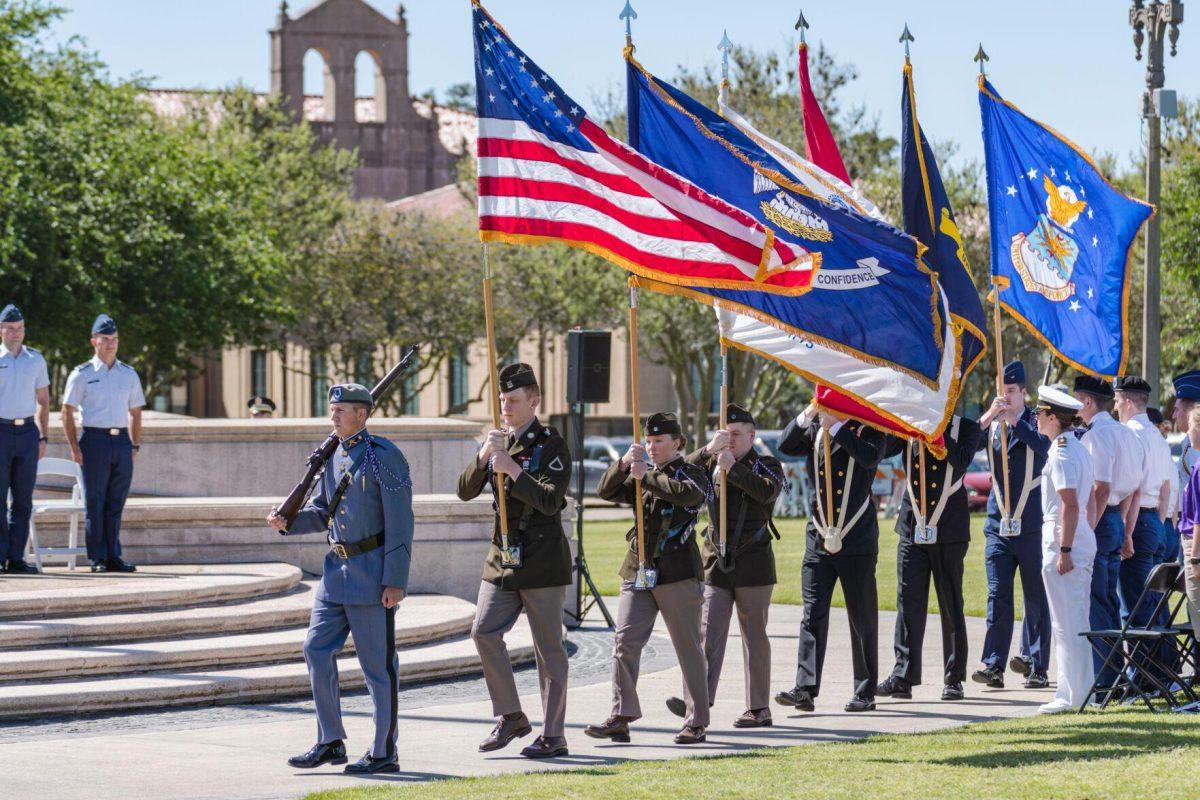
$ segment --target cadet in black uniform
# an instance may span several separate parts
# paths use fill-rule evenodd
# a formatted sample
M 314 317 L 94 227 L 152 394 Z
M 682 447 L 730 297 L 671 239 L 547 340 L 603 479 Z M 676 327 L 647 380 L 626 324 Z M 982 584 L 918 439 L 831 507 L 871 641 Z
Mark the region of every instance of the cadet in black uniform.
M 772 521 L 774 505 L 784 483 L 782 464 L 774 457 L 760 455 L 755 451 L 756 425 L 753 415 L 739 404 L 727 406 L 727 429 L 717 431 L 709 444 L 687 456 L 687 461 L 703 468 L 713 479 L 714 499 L 710 507 L 710 526 L 703 534 L 704 591 L 703 630 L 710 702 L 714 702 L 725 654 L 731 616 L 736 605 L 741 636 L 746 686 L 746 710 L 732 724 L 740 729 L 772 725 L 769 707 L 771 651 L 767 630 L 768 615 L 776 574 L 771 538 L 778 535 Z M 712 521 L 719 518 L 719 470 L 726 470 L 728 490 L 726 527 L 728 534 L 721 533 L 721 551 L 714 546 Z M 666 703 L 672 712 L 683 717 L 686 708 L 682 698 L 673 697 Z
M 683 674 L 685 723 L 675 740 L 679 745 L 704 742 L 709 721 L 709 698 L 701 626 L 703 595 L 700 581 L 703 574 L 695 533 L 696 518 L 712 494 L 703 468 L 686 462 L 680 450 L 686 443 L 674 413 L 656 413 L 646 421 L 646 447 L 635 441 L 626 454 L 603 474 L 597 492 L 602 499 L 627 504 L 635 503 L 635 486 L 641 484 L 645 538 L 644 564 L 638 565 L 636 526 L 626 535 L 631 543 L 620 571 L 622 582 L 613 655 L 613 712 L 603 724 L 587 726 L 585 733 L 594 738 L 606 738 L 619 742 L 629 742 L 629 723 L 642 717 L 637 691 L 640 657 L 660 611 L 668 629 Z M 644 462 L 647 451 L 655 465 L 651 468 Z
M 892 674 L 877 686 L 877 695 L 911 699 L 911 687 L 922 682 L 922 649 L 931 579 L 937 594 L 942 633 L 944 664 L 942 700 L 962 700 L 968 653 L 962 586 L 965 560 L 970 538 L 970 518 L 963 478 L 985 436 L 975 421 L 954 415 L 944 434 L 946 459 L 937 458 L 921 443 L 891 438 L 888 456 L 904 452 L 907 485 L 895 529 L 899 537 L 897 552 L 897 614 L 895 640 L 896 663 Z
M 562 615 L 565 598 L 564 587 L 572 581 L 571 551 L 560 520 L 571 471 L 571 458 L 565 442 L 553 428 L 540 424 L 535 415 L 542 395 L 531 366 L 519 362 L 500 371 L 501 410 L 507 430 L 494 430 L 460 476 L 457 496 L 469 501 L 490 486 L 494 498 L 498 483 L 504 482 L 510 544 L 521 552 L 519 566 L 505 566 L 501 557 L 499 516 L 497 512 L 492 544 L 485 563 L 471 635 L 480 655 L 494 713 L 499 719 L 493 731 L 479 746 L 481 752 L 497 750 L 533 730 L 522 710 L 504 637 L 525 610 L 533 638 L 544 716 L 544 733 L 521 752 L 528 758 L 546 758 L 568 754 L 564 725 L 568 671 L 568 661 L 562 634 Z
M 886 436 L 855 420 L 846 421 L 826 411 L 820 413 L 814 403 L 784 429 L 778 447 L 786 455 L 807 456 L 806 469 L 813 491 L 802 572 L 804 608 L 799 637 L 797 671 L 794 689 L 776 694 L 776 703 L 812 712 L 818 694 L 828 636 L 829 611 L 835 584 L 841 580 L 850 626 L 855 692 L 844 710 L 854 712 L 874 710 L 878 668 L 878 609 L 875 571 L 878 553 L 878 523 L 870 489 L 886 445 Z M 831 489 L 827 489 L 825 443 L 830 446 Z

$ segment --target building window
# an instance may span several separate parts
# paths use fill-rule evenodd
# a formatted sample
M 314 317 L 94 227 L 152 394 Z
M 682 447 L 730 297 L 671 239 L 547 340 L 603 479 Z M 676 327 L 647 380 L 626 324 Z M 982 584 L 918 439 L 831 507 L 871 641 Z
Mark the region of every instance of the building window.
M 419 415 L 419 386 L 420 358 L 419 353 L 414 356 L 412 364 L 402 379 L 400 388 L 401 394 L 400 413 L 404 415 Z M 402 351 L 408 348 L 404 347 Z
M 325 355 L 321 353 L 312 353 L 310 357 L 311 397 L 312 416 L 324 416 L 328 414 L 328 392 L 330 383 L 327 372 Z
M 264 397 L 268 396 L 268 385 L 267 352 L 263 350 L 254 350 L 251 354 L 251 395 Z
M 452 355 L 449 361 L 449 397 L 451 413 L 465 413 L 468 400 L 467 380 L 468 366 L 466 347 L 460 347 L 457 352 Z
M 360 384 L 369 389 L 373 388 L 375 383 L 374 372 L 374 363 L 370 353 L 366 353 L 357 357 L 355 363 L 355 382 Z

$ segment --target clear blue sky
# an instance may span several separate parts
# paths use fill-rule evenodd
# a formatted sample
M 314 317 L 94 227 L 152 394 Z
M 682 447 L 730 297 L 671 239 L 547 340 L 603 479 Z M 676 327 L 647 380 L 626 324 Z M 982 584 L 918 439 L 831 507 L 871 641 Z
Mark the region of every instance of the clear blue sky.
M 1142 126 L 1137 111 L 1146 62 L 1135 62 L 1127 16 L 1130 3 L 1119 0 L 937 0 L 839 0 L 634 0 L 639 15 L 634 32 L 640 61 L 669 79 L 680 64 L 694 69 L 716 61 L 715 47 L 725 27 L 734 41 L 760 48 L 781 49 L 791 38 L 800 7 L 812 25 L 808 41 L 825 43 L 840 60 L 855 64 L 861 75 L 846 97 L 877 112 L 884 128 L 898 135 L 901 48 L 896 41 L 906 21 L 917 38 L 913 48 L 920 118 L 928 135 L 937 140 L 954 139 L 964 157 L 982 158 L 973 55 L 981 38 L 991 58 L 989 74 L 1002 95 L 1091 150 L 1112 151 L 1123 159 L 1142 147 Z M 269 87 L 268 29 L 274 25 L 278 0 L 57 0 L 71 10 L 55 31 L 59 37 L 79 35 L 109 64 L 115 76 L 148 75 L 156 87 L 218 87 L 239 81 L 261 90 Z M 492 0 L 486 5 L 529 54 L 582 103 L 621 84 L 623 30 L 616 18 L 625 0 Z M 410 28 L 410 91 L 438 90 L 473 77 L 468 0 L 411 0 L 406 3 Z M 1178 57 L 1167 59 L 1167 86 L 1189 96 L 1200 97 L 1200 13 L 1181 26 Z M 371 2 L 388 16 L 395 14 L 395 2 Z M 292 0 L 292 15 L 309 6 L 301 0 Z

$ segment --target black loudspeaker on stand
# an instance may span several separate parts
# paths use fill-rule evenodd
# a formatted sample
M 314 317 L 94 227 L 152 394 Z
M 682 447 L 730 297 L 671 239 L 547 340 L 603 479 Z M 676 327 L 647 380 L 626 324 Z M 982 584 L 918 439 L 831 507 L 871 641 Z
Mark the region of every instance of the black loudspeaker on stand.
M 592 579 L 585 560 L 583 529 L 585 475 L 584 471 L 585 403 L 608 403 L 611 353 L 611 333 L 607 331 L 576 330 L 568 331 L 567 401 L 570 405 L 574 432 L 575 458 L 576 545 L 575 568 L 577 576 L 573 609 L 567 611 L 568 626 L 580 627 L 592 606 L 598 607 L 610 629 L 616 625 Z

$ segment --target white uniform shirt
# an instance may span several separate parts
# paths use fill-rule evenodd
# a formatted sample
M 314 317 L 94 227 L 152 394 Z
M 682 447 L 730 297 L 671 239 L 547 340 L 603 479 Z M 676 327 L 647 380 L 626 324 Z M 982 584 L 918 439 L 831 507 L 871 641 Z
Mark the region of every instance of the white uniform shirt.
M 1044 520 L 1058 522 L 1062 515 L 1062 502 L 1059 491 L 1063 489 L 1076 489 L 1080 511 L 1078 530 L 1089 529 L 1085 510 L 1090 501 L 1094 483 L 1092 458 L 1080 440 L 1069 432 L 1058 437 L 1051 445 L 1047 463 L 1042 472 L 1042 507 Z
M 1140 487 L 1144 470 L 1144 460 L 1143 447 L 1137 436 L 1130 428 L 1120 424 L 1108 412 L 1100 412 L 1093 419 L 1090 427 L 1080 440 L 1093 459 L 1094 480 L 1108 483 L 1111 487 L 1107 505 L 1118 505 Z
M 1177 463 L 1176 478 L 1180 487 L 1186 486 L 1190 480 L 1191 474 L 1200 454 L 1200 450 L 1191 447 L 1190 439 L 1185 435 L 1182 445 L 1181 455 Z M 1179 502 L 1171 507 L 1175 510 L 1175 520 L 1179 519 L 1182 511 L 1181 506 L 1182 496 L 1180 492 L 1176 497 Z
M 129 426 L 129 410 L 145 406 L 146 402 L 140 380 L 135 369 L 117 359 L 110 370 L 97 356 L 75 368 L 69 376 L 64 397 L 64 403 L 79 408 L 83 427 L 122 428 Z
M 5 345 L 0 345 L 0 418 L 16 420 L 34 416 L 36 412 L 36 391 L 47 387 L 50 383 L 45 359 L 40 353 L 24 345 L 16 356 Z
M 1145 460 L 1141 486 L 1142 493 L 1140 503 L 1142 508 L 1153 509 L 1157 508 L 1162 484 L 1170 479 L 1171 474 L 1175 469 L 1169 446 L 1156 426 L 1149 421 L 1147 414 L 1143 412 L 1133 417 L 1125 424 L 1137 437 L 1141 443 Z

